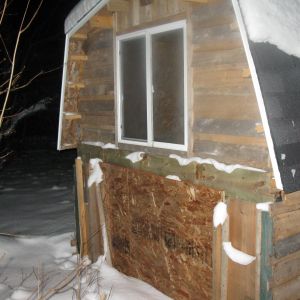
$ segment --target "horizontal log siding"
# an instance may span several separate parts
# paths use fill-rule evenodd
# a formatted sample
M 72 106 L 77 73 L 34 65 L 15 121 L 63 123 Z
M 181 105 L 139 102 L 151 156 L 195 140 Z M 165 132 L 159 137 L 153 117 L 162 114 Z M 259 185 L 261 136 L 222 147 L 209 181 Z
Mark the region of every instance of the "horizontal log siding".
M 101 141 L 106 143 L 110 142 L 115 143 L 115 121 L 114 88 L 114 81 L 113 34 L 113 29 L 109 27 L 109 23 L 102 24 L 102 18 L 112 18 L 111 13 L 103 9 L 89 21 L 89 29 L 87 33 L 87 38 L 83 46 L 87 59 L 83 69 L 82 81 L 84 84 L 85 88 L 80 90 L 78 106 L 78 109 L 82 117 L 80 122 L 81 126 L 81 137 L 82 141 Z M 94 18 L 96 21 L 92 22 Z
M 191 48 L 191 74 L 193 102 L 193 114 L 191 125 L 193 143 L 192 148 L 193 155 L 203 157 L 211 157 L 226 163 L 240 163 L 269 170 L 269 157 L 264 132 L 256 129 L 261 126 L 261 120 L 250 74 L 241 38 L 232 6 L 231 1 L 224 0 L 203 4 L 190 4 Z
M 271 212 L 273 223 L 273 257 L 271 257 L 271 262 L 273 274 L 272 280 L 270 281 L 270 285 L 273 295 L 273 299 L 278 300 L 289 299 L 299 299 L 300 291 L 300 286 L 299 282 L 300 274 L 300 206 L 300 195 L 298 191 L 297 193 L 290 194 L 283 197 L 284 201 L 280 203 L 275 203 L 272 207 Z
M 65 84 L 65 89 L 62 126 L 61 141 L 61 149 L 68 149 L 76 147 L 80 138 L 80 117 L 78 109 L 78 102 L 80 90 L 85 87 L 82 79 L 83 75 L 84 66 L 86 62 L 87 58 L 84 48 L 84 44 L 87 37 L 86 33 L 85 35 L 87 25 L 82 28 L 72 36 L 70 38 L 69 43 L 69 47 L 67 67 L 67 71 Z

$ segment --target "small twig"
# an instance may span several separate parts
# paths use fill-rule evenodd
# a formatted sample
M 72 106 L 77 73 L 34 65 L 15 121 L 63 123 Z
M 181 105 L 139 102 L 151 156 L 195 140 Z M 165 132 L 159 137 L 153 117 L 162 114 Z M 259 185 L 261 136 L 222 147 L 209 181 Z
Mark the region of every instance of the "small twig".
M 0 33 L 0 38 L 2 42 L 4 48 L 7 56 L 10 62 L 11 64 L 12 62 L 12 61 L 7 48 L 4 40 L 1 34 Z
M 8 2 L 9 1 L 5 0 L 2 11 L 1 12 L 0 25 L 1 25 L 4 18 L 5 13 L 7 6 Z

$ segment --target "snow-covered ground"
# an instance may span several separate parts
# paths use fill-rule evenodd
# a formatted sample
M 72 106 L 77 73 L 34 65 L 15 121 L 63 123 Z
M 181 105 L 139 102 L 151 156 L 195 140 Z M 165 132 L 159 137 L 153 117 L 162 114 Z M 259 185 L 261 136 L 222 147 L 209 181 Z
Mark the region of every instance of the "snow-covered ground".
M 0 172 L 0 300 L 51 299 L 58 300 L 63 299 L 102 300 L 106 299 L 119 300 L 170 299 L 149 285 L 138 280 L 124 275 L 107 265 L 103 258 L 99 258 L 98 262 L 92 265 L 88 260 L 79 261 L 78 256 L 74 254 L 76 249 L 70 246 L 70 240 L 74 238 L 73 185 L 73 163 L 76 153 L 68 152 L 59 153 L 54 150 L 31 150 L 20 155 Z

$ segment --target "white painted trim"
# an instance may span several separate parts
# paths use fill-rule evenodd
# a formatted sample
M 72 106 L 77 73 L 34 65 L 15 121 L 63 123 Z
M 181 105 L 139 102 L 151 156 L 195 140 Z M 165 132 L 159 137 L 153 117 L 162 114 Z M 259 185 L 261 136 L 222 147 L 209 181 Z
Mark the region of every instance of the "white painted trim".
M 269 152 L 277 189 L 283 190 L 283 187 L 281 177 L 279 170 L 274 148 L 274 145 L 271 134 L 269 124 L 265 107 L 262 94 L 260 85 L 254 62 L 249 45 L 246 27 L 244 23 L 241 10 L 239 5 L 238 0 L 232 0 L 233 6 L 239 27 L 247 59 L 250 70 L 256 96 L 264 130 L 269 151 Z
M 154 129 L 153 120 L 153 89 L 152 68 L 152 37 L 150 34 L 146 35 L 146 75 L 147 103 L 147 137 L 148 143 L 152 146 L 150 141 L 153 141 L 154 133 L 153 134 Z
M 69 36 L 67 33 L 65 41 L 64 57 L 63 68 L 62 82 L 61 91 L 60 101 L 59 120 L 58 134 L 57 143 L 57 150 L 62 150 L 61 144 L 62 140 L 62 132 L 64 104 L 64 98 L 66 86 L 67 68 L 68 58 L 69 40 Z
M 174 22 L 170 23 L 148 28 L 118 36 L 116 38 L 116 49 L 117 93 L 117 101 L 118 103 L 117 108 L 118 112 L 117 121 L 118 122 L 117 129 L 118 143 L 121 143 L 154 147 L 174 150 L 187 151 L 188 139 L 188 110 L 187 93 L 188 95 L 187 86 L 187 42 L 186 21 L 184 20 Z M 157 142 L 153 140 L 153 105 L 152 82 L 152 62 L 151 39 L 152 35 L 154 34 L 171 31 L 171 30 L 181 29 L 183 30 L 184 56 L 184 144 L 182 145 L 167 143 Z M 145 36 L 146 40 L 146 65 L 147 97 L 147 141 L 143 142 L 139 141 L 126 139 L 122 138 L 122 125 L 123 121 L 122 110 L 122 103 L 121 78 L 120 42 L 135 38 Z

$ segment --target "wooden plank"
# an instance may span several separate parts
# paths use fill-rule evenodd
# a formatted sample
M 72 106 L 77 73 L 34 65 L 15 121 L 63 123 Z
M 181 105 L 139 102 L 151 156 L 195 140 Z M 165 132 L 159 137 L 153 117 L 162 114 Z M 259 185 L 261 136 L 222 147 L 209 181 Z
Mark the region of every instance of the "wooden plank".
M 184 1 L 188 2 L 199 3 L 203 3 L 201 4 L 205 3 L 203 4 L 209 3 L 209 0 L 185 0 Z
M 90 187 L 88 187 L 88 197 L 89 221 L 89 240 L 90 258 L 92 262 L 98 261 L 97 260 L 99 256 L 104 254 L 103 245 L 102 228 L 101 228 L 97 197 L 97 188 L 95 183 Z
M 102 101 L 80 101 L 78 104 L 78 109 L 80 113 L 85 114 L 89 114 L 91 115 L 99 113 L 103 111 L 114 111 L 114 102 L 110 100 L 104 100 Z
M 71 121 L 72 120 L 77 120 L 81 119 L 82 115 L 81 117 L 81 114 L 77 113 L 64 112 L 64 119 Z
M 127 12 L 129 9 L 129 5 L 128 1 L 122 0 L 110 0 L 107 5 L 107 10 L 113 12 Z
M 251 166 L 268 171 L 270 167 L 269 162 L 269 156 L 268 149 L 256 146 L 250 146 L 235 144 L 228 144 L 210 141 L 195 140 L 193 146 L 193 151 L 192 156 L 199 156 L 205 158 L 209 158 L 213 157 L 217 155 L 219 161 L 225 162 L 228 164 L 235 164 L 239 163 L 245 165 Z M 275 191 L 275 187 L 273 190 Z M 271 182 L 270 187 L 271 189 Z
M 242 136 L 227 135 L 215 134 L 211 134 L 201 133 L 195 132 L 195 141 L 196 139 L 200 141 L 204 140 L 228 144 L 250 145 L 253 145 L 265 148 L 266 147 L 267 147 L 266 141 L 264 137 L 260 137 Z
M 220 300 L 227 300 L 228 298 L 228 263 L 229 259 L 223 248 L 223 244 L 222 243 L 222 248 L 221 261 L 222 259 L 221 268 L 221 295 Z M 229 218 L 227 218 L 222 226 L 222 241 L 224 242 L 229 240 L 229 234 L 230 222 Z M 223 192 L 223 197 L 225 196 L 225 192 Z
M 87 39 L 87 35 L 86 33 L 76 32 L 71 36 L 71 39 L 79 39 L 83 40 Z
M 271 218 L 268 212 L 261 212 L 261 225 L 262 223 L 261 232 L 261 252 L 260 261 L 261 267 L 260 274 L 261 272 L 260 279 L 260 299 L 272 299 L 269 283 L 271 279 L 272 275 L 272 270 L 270 262 L 270 258 L 273 254 L 273 226 Z
M 230 72 L 230 65 L 237 67 L 233 68 L 232 66 L 232 70 L 236 69 L 239 73 L 237 74 L 242 77 L 245 77 L 245 71 L 242 71 L 247 67 L 247 63 L 244 50 L 243 48 L 223 49 L 210 49 L 207 51 L 203 51 L 207 49 L 195 47 L 193 53 L 193 57 L 192 66 L 195 68 L 199 68 L 202 73 L 204 68 L 211 68 L 211 70 L 216 70 L 216 66 L 220 66 L 220 67 L 224 66 L 223 69 L 227 68 Z
M 223 227 L 219 226 L 213 231 L 213 295 L 212 300 L 217 300 L 221 299 L 221 280 L 222 272 L 221 268 L 222 262 L 222 228 Z
M 168 157 L 167 153 L 158 155 L 156 148 L 153 154 L 148 153 L 145 159 L 139 163 L 133 164 L 124 157 L 133 151 L 107 149 L 103 150 L 101 148 L 89 145 L 79 145 L 78 150 L 81 156 L 90 153 L 91 157 L 97 155 L 101 157 L 104 161 L 113 164 L 135 168 L 163 176 L 173 174 L 177 174 L 181 179 L 221 190 L 225 190 L 228 197 L 236 198 L 255 202 L 270 201 L 274 201 L 273 195 L 269 188 L 270 176 L 268 172 L 265 173 L 249 171 L 241 169 L 236 170 L 230 174 L 216 170 L 214 166 L 207 164 L 200 164 L 192 163 L 184 167 L 180 166 L 176 160 Z M 94 137 L 96 142 L 101 140 L 97 130 L 93 129 L 95 133 Z
M 274 224 L 274 240 L 275 242 L 280 240 L 283 239 L 290 237 L 299 233 L 300 223 L 300 210 L 295 210 L 297 211 L 292 211 L 278 215 L 274 216 L 273 220 Z
M 113 24 L 113 20 L 112 16 L 108 15 L 96 15 L 90 19 L 89 22 L 90 26 L 93 28 L 110 29 L 112 28 Z
M 72 54 L 69 59 L 71 61 L 87 61 L 88 59 L 87 55 L 81 54 Z
M 83 165 L 82 161 L 80 157 L 79 157 L 75 159 L 76 173 L 76 179 L 77 197 L 78 201 L 79 219 L 81 243 L 80 248 L 80 253 L 81 257 L 88 255 L 88 231 L 86 221 L 86 213 L 87 215 L 84 197 L 84 190 L 83 169 Z
M 229 239 L 233 246 L 234 247 L 250 255 L 256 256 L 256 208 L 255 204 L 244 201 L 234 200 L 230 199 L 228 206 L 228 211 L 230 223 L 229 235 Z M 228 299 L 255 299 L 256 287 L 255 288 L 256 280 L 256 260 L 249 265 L 243 266 L 229 260 L 228 263 Z
M 105 127 L 110 128 L 114 130 L 115 124 L 115 120 L 113 114 L 112 114 L 109 116 L 103 116 L 99 115 L 95 116 L 96 115 L 90 115 L 84 114 L 82 117 L 81 124 L 88 126 L 90 125 L 93 128 L 100 127 L 98 128 L 103 128 Z
M 274 243 L 274 254 L 276 258 L 280 258 L 288 255 L 295 252 L 300 251 L 300 233 L 298 233 L 294 235 L 280 240 Z M 299 226 L 298 229 L 299 231 Z
M 85 84 L 84 83 L 76 82 L 67 82 L 67 88 L 74 89 L 81 89 L 85 88 Z
M 219 95 L 197 95 L 196 93 L 194 103 L 194 111 L 195 117 L 198 117 L 210 119 L 237 120 L 254 120 L 257 122 L 261 120 L 255 96 L 253 95 L 225 95 L 227 94 Z
M 193 130 L 196 132 L 210 134 L 220 134 L 227 135 L 244 136 L 263 137 L 263 134 L 257 133 L 256 128 L 256 120 L 225 119 L 211 118 L 207 118 L 201 117 L 197 115 L 194 120 Z
M 256 213 L 256 261 L 255 280 L 255 300 L 260 300 L 261 280 L 261 266 L 262 268 L 261 260 L 262 236 L 262 214 L 260 210 L 257 210 Z
M 186 13 L 179 13 L 174 15 L 168 16 L 164 16 L 161 18 L 151 21 L 143 22 L 135 26 L 129 26 L 131 27 L 126 26 L 126 28 L 122 28 L 117 31 L 116 34 L 117 36 L 136 31 L 151 27 L 157 26 L 173 22 L 186 19 L 187 16 Z
M 91 95 L 87 96 L 79 95 L 81 96 L 77 99 L 80 101 L 106 101 L 111 100 L 109 101 L 114 101 L 114 95 L 112 94 L 104 94 L 102 95 Z
M 300 276 L 300 251 L 295 252 L 295 253 L 285 256 L 280 259 L 274 259 L 272 262 L 273 272 L 273 276 L 271 284 L 272 288 L 283 284 L 291 280 Z
M 300 277 L 298 277 L 283 285 L 279 287 L 274 288 L 273 291 L 273 300 L 297 300 L 299 299 L 300 291 Z

